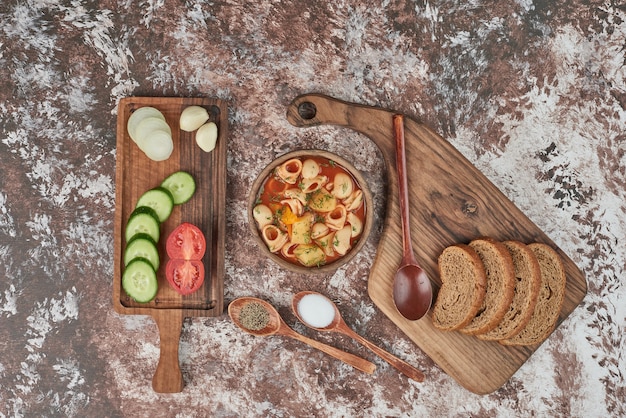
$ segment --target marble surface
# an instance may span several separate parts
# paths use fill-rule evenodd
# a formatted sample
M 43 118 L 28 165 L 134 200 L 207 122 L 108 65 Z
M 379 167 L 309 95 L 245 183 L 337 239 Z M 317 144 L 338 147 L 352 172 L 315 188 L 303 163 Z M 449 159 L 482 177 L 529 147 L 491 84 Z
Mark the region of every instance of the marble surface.
M 518 416 L 625 417 L 626 230 L 626 8 L 615 0 L 564 1 L 503 0 L 443 1 L 324 2 L 265 0 L 107 1 L 9 0 L 0 4 L 0 417 L 63 416 L 71 417 L 436 416 Z M 297 129 L 285 120 L 286 105 L 297 95 L 312 91 L 349 101 L 390 108 L 421 119 L 453 144 L 573 259 L 587 277 L 589 291 L 579 307 L 500 390 L 480 397 L 459 386 L 411 342 L 376 308 L 367 295 L 367 274 L 382 228 L 384 191 L 383 164 L 372 142 L 357 133 L 330 127 Z M 186 319 L 180 342 L 180 362 L 186 386 L 182 393 L 165 395 L 152 392 L 151 381 L 159 355 L 158 329 L 149 317 L 116 315 L 111 304 L 115 194 L 116 105 L 121 98 L 129 96 L 214 96 L 230 102 L 225 297 L 259 296 L 273 303 L 297 331 L 373 360 L 379 369 L 370 377 L 297 342 L 278 337 L 256 338 L 238 330 L 227 317 Z M 345 270 L 309 278 L 287 273 L 263 258 L 248 234 L 245 206 L 248 190 L 257 173 L 275 157 L 289 150 L 313 146 L 346 155 L 367 177 L 376 196 L 376 225 L 361 254 Z M 291 295 L 307 288 L 322 291 L 338 302 L 348 323 L 364 336 L 426 372 L 427 380 L 421 384 L 410 381 L 348 338 L 308 331 L 288 312 Z

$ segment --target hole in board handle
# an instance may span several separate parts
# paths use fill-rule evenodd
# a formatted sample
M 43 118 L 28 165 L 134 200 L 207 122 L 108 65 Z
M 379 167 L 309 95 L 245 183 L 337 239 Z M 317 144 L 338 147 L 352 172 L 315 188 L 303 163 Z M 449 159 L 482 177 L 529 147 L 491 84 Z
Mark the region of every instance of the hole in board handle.
M 316 105 L 310 102 L 302 102 L 298 107 L 298 113 L 301 118 L 305 120 L 309 120 L 314 118 L 316 115 Z

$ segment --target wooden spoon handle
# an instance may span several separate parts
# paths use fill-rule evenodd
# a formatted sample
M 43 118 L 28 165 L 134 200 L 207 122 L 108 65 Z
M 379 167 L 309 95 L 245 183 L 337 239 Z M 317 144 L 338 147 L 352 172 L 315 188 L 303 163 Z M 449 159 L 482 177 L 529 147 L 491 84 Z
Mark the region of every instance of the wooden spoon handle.
M 410 214 L 408 194 L 408 183 L 406 165 L 406 151 L 404 129 L 404 116 L 401 114 L 394 114 L 393 119 L 394 137 L 396 141 L 396 163 L 398 179 L 399 193 L 399 201 L 400 207 L 404 257 L 405 263 L 414 258 L 410 233 Z
M 329 355 L 348 364 L 361 371 L 371 374 L 375 371 L 376 365 L 362 358 L 339 349 L 325 344 L 302 335 L 287 327 L 281 327 L 280 333 L 286 336 L 296 339 Z
M 369 341 L 346 326 L 346 327 L 342 329 L 345 333 L 358 341 L 373 352 L 386 361 L 392 366 L 408 377 L 418 382 L 423 382 L 425 377 L 423 373 L 404 361 L 374 344 Z

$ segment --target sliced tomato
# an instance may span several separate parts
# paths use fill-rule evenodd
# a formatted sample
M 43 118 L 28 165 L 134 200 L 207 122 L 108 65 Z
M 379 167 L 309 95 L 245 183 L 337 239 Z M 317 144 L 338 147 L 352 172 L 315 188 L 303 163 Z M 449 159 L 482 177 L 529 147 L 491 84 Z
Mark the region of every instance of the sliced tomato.
M 166 275 L 168 282 L 172 288 L 182 295 L 188 295 L 198 290 L 203 284 L 205 274 L 203 261 L 195 260 L 170 259 L 166 266 Z
M 166 266 L 166 277 L 171 287 L 182 295 L 187 295 L 193 293 L 201 287 L 204 281 L 205 271 L 202 259 L 206 250 L 206 240 L 201 230 L 193 224 L 188 223 L 184 223 L 176 227 L 168 237 L 166 243 L 166 251 L 170 259 Z
M 201 260 L 205 254 L 206 248 L 206 241 L 203 233 L 198 227 L 190 223 L 183 223 L 176 228 L 175 228 L 169 236 L 166 242 L 166 250 L 168 255 L 171 259 L 194 260 Z

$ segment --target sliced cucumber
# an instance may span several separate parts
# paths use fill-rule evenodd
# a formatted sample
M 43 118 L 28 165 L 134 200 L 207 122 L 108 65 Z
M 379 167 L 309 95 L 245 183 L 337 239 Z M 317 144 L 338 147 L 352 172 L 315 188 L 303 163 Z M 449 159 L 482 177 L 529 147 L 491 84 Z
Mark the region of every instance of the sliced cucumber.
M 152 208 L 157 214 L 159 222 L 164 222 L 171 214 L 174 204 L 173 198 L 170 192 L 166 189 L 162 187 L 157 187 L 146 192 L 138 199 L 136 207 L 145 206 Z
M 146 234 L 152 238 L 154 242 L 158 242 L 160 235 L 160 225 L 157 214 L 152 208 L 144 206 L 138 206 L 131 214 L 128 221 L 125 232 L 125 238 L 127 243 L 131 241 L 133 237 L 139 234 Z
M 188 173 L 184 171 L 178 171 L 167 177 L 161 184 L 161 186 L 170 192 L 173 198 L 174 204 L 181 204 L 187 202 L 194 194 L 196 186 L 194 178 Z
M 154 270 L 157 271 L 160 264 L 160 259 L 157 247 L 155 241 L 147 234 L 140 233 L 133 236 L 133 238 L 127 243 L 124 255 L 124 265 L 126 266 L 134 260 L 138 258 L 143 258 L 150 262 Z
M 156 273 L 149 261 L 141 258 L 137 258 L 128 264 L 125 269 L 122 278 L 122 286 L 126 293 L 137 302 L 143 303 L 151 301 L 156 295 L 158 290 L 158 282 Z

